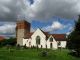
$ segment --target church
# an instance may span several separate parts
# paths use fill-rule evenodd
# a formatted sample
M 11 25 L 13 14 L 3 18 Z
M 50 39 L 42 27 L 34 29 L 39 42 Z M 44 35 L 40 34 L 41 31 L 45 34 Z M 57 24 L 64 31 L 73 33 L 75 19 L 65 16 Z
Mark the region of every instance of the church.
M 40 48 L 54 49 L 62 48 L 66 48 L 67 41 L 66 38 L 66 34 L 50 34 L 47 32 L 45 32 L 38 28 L 35 32 L 30 32 L 31 25 L 30 24 L 30 23 L 24 20 L 20 21 L 19 21 L 15 24 L 17 24 L 16 29 L 17 45 L 18 43 L 21 47 L 22 46 L 26 45 L 26 47 L 32 47 L 32 46 Z

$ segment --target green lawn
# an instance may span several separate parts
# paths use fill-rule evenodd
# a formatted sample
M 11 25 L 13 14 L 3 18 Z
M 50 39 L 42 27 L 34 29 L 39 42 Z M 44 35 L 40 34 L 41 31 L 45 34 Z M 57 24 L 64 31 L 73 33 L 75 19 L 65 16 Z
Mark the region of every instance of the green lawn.
M 42 57 L 40 54 L 40 52 L 44 50 L 45 49 L 41 50 L 43 49 L 39 49 L 37 52 L 37 49 L 26 49 L 16 50 L 15 48 L 11 50 L 11 53 L 9 49 L 4 48 L 0 48 L 0 60 L 80 60 L 80 58 L 77 58 L 72 56 L 68 54 L 69 52 L 69 50 L 65 49 L 60 50 L 62 51 L 58 50 L 53 51 L 55 50 L 46 50 L 48 51 L 48 55 L 46 57 Z

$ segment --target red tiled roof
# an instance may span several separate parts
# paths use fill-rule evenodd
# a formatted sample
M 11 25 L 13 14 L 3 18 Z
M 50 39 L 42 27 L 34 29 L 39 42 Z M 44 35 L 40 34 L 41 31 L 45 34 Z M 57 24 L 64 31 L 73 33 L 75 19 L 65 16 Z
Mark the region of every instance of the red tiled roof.
M 0 36 L 0 42 L 4 40 L 5 38 L 2 36 Z
M 47 32 L 42 31 L 44 30 L 40 30 L 46 35 L 46 39 L 47 39 L 52 35 L 55 39 L 57 41 L 65 41 L 66 39 L 66 34 L 50 34 Z M 31 38 L 31 35 L 35 32 L 30 32 L 32 33 L 27 33 L 24 38 L 27 39 Z
M 53 37 L 58 41 L 65 41 L 66 39 L 66 34 L 52 34 Z
M 66 41 L 66 34 L 45 34 L 47 38 L 47 39 L 52 35 L 55 39 L 57 41 Z M 25 37 L 23 38 L 28 39 L 32 37 L 30 36 L 34 33 L 27 33 Z M 46 32 L 45 31 L 45 33 L 46 33 Z
M 24 38 L 26 39 L 30 38 L 33 33 L 32 31 L 31 33 L 27 33 Z
M 46 35 L 46 39 L 48 39 L 51 35 L 58 41 L 65 41 L 66 39 L 66 34 L 50 34 L 47 32 L 42 31 L 44 30 L 40 30 Z
M 48 38 L 52 35 L 55 39 L 57 41 L 65 41 L 66 39 L 66 34 L 48 34 L 47 37 Z
M 35 32 L 30 32 L 29 34 L 28 32 L 24 38 L 27 39 L 31 37 L 31 35 Z M 45 35 L 48 35 L 48 32 L 45 32 L 41 30 Z

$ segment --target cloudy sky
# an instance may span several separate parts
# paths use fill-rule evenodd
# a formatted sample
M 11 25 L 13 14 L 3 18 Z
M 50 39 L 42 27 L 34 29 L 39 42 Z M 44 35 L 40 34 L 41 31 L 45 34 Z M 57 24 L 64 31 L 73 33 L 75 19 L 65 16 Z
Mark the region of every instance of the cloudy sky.
M 7 36 L 15 36 L 15 32 L 16 22 L 17 20 L 21 20 L 25 19 L 26 21 L 30 22 L 32 26 L 31 27 L 31 31 L 35 31 L 38 28 L 40 28 L 45 31 L 52 33 L 57 33 L 59 34 L 64 33 L 68 34 L 73 30 L 74 24 L 74 20 L 75 22 L 78 18 L 79 13 L 80 15 L 80 0 L 0 0 L 0 35 Z

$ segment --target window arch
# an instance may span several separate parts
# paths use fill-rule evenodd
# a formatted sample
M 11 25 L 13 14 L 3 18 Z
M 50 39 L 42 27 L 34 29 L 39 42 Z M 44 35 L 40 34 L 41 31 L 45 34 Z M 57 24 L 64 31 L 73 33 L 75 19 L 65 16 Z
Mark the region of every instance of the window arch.
M 53 38 L 51 36 L 50 41 L 51 42 L 53 42 Z
M 40 36 L 37 36 L 36 39 L 36 44 L 39 45 L 40 43 Z

